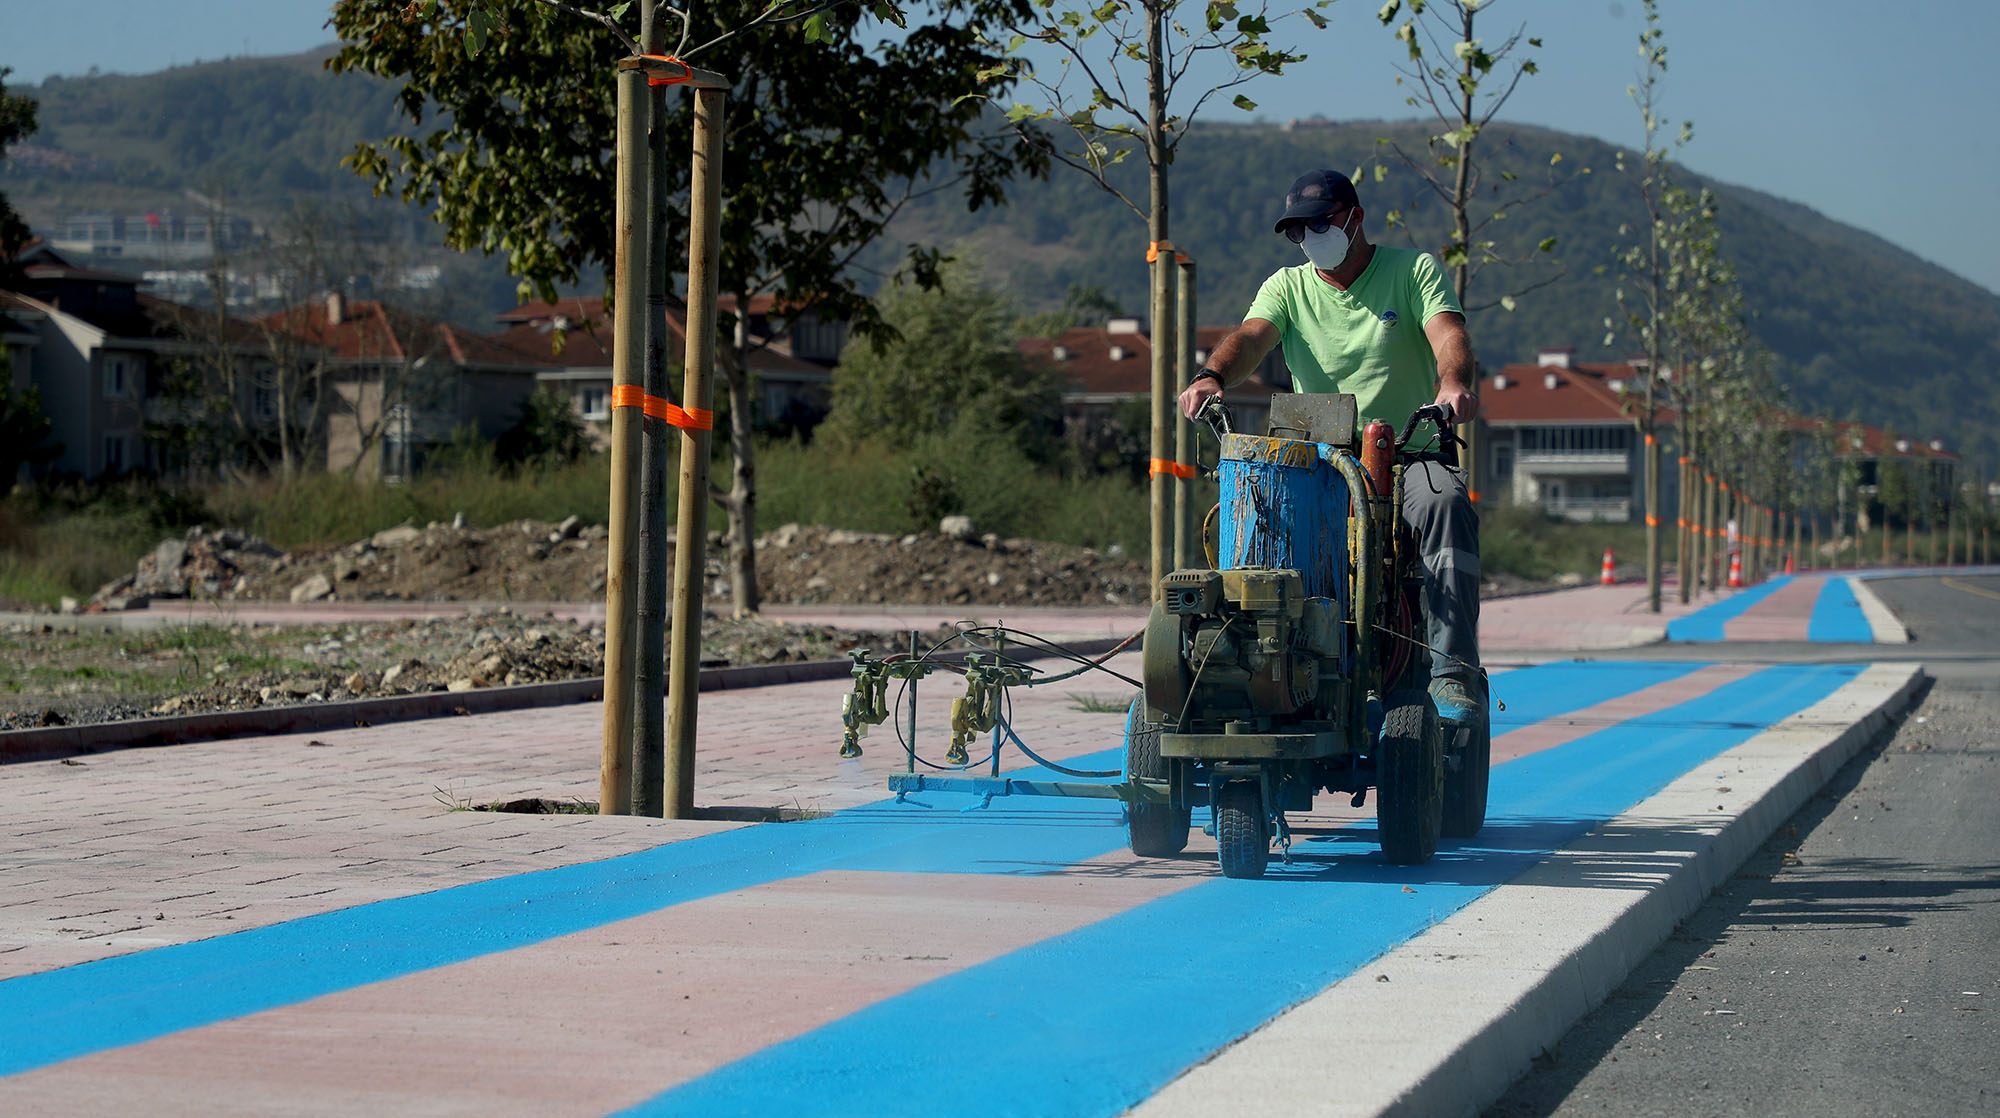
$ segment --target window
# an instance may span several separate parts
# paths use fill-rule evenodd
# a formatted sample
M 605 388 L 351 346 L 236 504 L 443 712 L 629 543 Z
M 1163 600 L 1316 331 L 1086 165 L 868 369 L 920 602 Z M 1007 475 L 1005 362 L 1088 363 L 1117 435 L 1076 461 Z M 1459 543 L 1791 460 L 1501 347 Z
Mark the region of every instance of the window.
M 1512 446 L 1500 445 L 1494 448 L 1493 459 L 1494 476 L 1498 479 L 1510 478 L 1513 472 L 1514 458 L 1514 450 Z
M 608 418 L 608 412 L 606 407 L 607 397 L 607 389 L 600 387 L 585 387 L 578 390 L 576 398 L 581 417 L 587 420 L 602 420 Z
M 125 465 L 125 437 L 121 435 L 105 436 L 103 447 L 104 454 L 103 473 L 111 474 L 123 472 Z
M 104 377 L 104 395 L 110 398 L 122 398 L 129 394 L 130 371 L 127 358 L 120 356 L 105 356 L 103 365 Z

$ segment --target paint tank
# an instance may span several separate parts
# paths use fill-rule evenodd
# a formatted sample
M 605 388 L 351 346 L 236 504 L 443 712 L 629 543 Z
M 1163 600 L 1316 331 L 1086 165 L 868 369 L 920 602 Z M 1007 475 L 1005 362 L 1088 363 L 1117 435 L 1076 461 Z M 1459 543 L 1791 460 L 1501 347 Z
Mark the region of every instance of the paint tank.
M 1307 596 L 1346 601 L 1346 536 L 1349 500 L 1347 481 L 1328 460 L 1334 449 L 1324 444 L 1250 435 L 1229 435 L 1224 438 L 1220 466 L 1219 567 L 1225 569 L 1260 567 L 1298 570 Z

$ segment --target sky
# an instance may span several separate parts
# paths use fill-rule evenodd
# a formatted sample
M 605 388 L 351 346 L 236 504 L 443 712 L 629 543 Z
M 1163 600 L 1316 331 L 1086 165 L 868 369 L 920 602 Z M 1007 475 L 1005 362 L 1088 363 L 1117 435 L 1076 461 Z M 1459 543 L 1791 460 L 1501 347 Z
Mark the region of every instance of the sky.
M 1661 0 L 1669 69 L 1660 91 L 1662 106 L 1673 124 L 1692 119 L 1696 138 L 1677 158 L 1701 174 L 1803 203 L 1836 220 L 1862 228 L 1995 292 L 2000 292 L 2000 135 L 1989 123 L 2000 85 L 1991 50 L 2000 40 L 2000 1 L 1938 0 L 1901 4 L 1875 0 Z M 10 84 L 36 84 L 49 75 L 80 76 L 91 71 L 141 73 L 224 57 L 297 53 L 331 42 L 328 0 L 0 0 L 0 66 L 13 68 Z M 1639 116 L 1626 91 L 1637 75 L 1640 0 L 1488 0 L 1479 17 L 1479 37 L 1491 45 L 1521 26 L 1544 45 L 1533 53 L 1541 72 L 1523 80 L 1499 119 L 1580 133 L 1635 147 L 1642 141 Z M 1242 89 L 1266 118 L 1406 119 L 1416 115 L 1393 80 L 1403 50 L 1373 18 L 1381 0 L 1339 0 L 1325 10 L 1330 26 L 1321 32 L 1299 23 L 1280 25 L 1280 35 L 1310 57 L 1280 78 L 1261 78 Z M 1200 120 L 1244 119 L 1238 110 L 1211 101 Z

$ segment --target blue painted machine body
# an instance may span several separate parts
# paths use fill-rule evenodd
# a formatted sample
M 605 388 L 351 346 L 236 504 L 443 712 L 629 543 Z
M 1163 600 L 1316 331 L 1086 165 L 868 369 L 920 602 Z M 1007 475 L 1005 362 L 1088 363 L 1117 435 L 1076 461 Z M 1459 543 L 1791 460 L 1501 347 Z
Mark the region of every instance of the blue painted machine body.
M 1348 603 L 1347 535 L 1350 504 L 1349 485 L 1332 461 L 1340 451 L 1331 445 L 1270 437 L 1232 434 L 1224 438 L 1219 466 L 1220 501 L 1218 567 L 1223 570 L 1249 568 L 1288 569 L 1299 571 L 1306 595 Z M 1342 666 L 1346 670 L 1351 649 L 1343 649 Z

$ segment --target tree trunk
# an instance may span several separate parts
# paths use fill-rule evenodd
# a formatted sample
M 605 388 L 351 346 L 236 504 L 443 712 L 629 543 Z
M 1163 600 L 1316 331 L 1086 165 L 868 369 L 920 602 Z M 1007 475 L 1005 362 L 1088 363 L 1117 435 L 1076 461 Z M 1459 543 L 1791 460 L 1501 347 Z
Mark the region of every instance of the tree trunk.
M 734 615 L 740 617 L 757 613 L 762 605 L 755 566 L 756 498 L 753 436 L 754 416 L 750 376 L 747 366 L 748 344 L 747 320 L 749 295 L 739 293 L 734 337 L 727 372 L 730 405 L 731 483 L 725 504 L 728 519 L 729 573 Z
M 1163 31 L 1169 7 L 1158 0 L 1146 3 L 1148 104 L 1146 139 L 1150 195 L 1148 223 L 1152 249 L 1149 254 L 1151 381 L 1152 385 L 1150 498 L 1151 558 L 1150 569 L 1155 596 L 1171 556 L 1172 532 L 1170 476 L 1158 469 L 1157 463 L 1173 456 L 1171 361 L 1176 348 L 1172 327 L 1173 301 L 1170 289 L 1176 265 L 1170 253 L 1161 247 L 1169 243 L 1169 196 L 1166 83 Z

